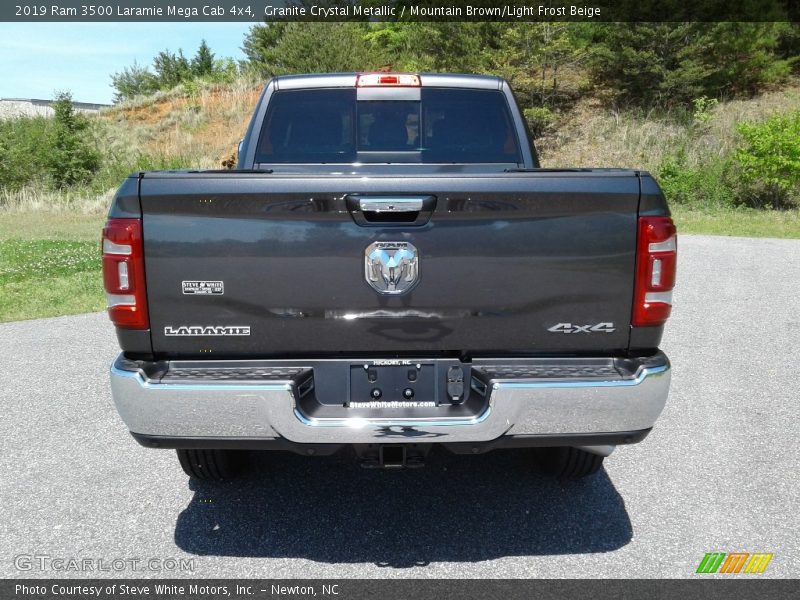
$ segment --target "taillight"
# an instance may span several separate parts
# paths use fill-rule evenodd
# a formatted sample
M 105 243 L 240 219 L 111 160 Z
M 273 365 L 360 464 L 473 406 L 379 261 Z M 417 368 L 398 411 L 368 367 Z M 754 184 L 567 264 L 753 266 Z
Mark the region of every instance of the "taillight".
M 104 285 L 107 296 L 109 318 L 116 326 L 131 329 L 147 329 L 149 325 L 145 287 L 144 259 L 141 220 L 129 218 L 110 218 L 103 230 L 102 241 L 102 260 Z
M 672 306 L 672 292 L 675 282 L 677 255 L 677 230 L 670 217 L 658 216 L 639 217 L 634 302 L 632 317 L 632 326 L 656 326 L 664 324 L 670 315 Z

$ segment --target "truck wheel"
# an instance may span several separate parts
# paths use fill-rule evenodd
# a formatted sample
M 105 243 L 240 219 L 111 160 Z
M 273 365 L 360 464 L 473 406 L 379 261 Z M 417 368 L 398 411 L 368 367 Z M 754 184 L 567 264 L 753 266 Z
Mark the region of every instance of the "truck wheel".
M 587 452 L 573 447 L 551 447 L 536 449 L 536 461 L 545 473 L 564 479 L 578 479 L 596 473 L 601 467 L 605 457 Z
M 183 471 L 190 477 L 201 480 L 216 481 L 221 481 L 233 479 L 240 472 L 242 464 L 240 453 L 231 450 L 215 449 L 177 449 L 177 454 Z

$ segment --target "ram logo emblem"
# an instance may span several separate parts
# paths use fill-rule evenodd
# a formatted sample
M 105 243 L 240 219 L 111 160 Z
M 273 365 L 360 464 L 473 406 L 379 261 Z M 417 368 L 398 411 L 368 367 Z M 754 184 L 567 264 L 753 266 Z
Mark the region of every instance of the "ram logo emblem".
M 368 284 L 381 294 L 390 295 L 401 294 L 410 290 L 417 284 L 419 276 L 418 252 L 415 246 L 407 242 L 374 242 L 365 249 L 365 277 Z

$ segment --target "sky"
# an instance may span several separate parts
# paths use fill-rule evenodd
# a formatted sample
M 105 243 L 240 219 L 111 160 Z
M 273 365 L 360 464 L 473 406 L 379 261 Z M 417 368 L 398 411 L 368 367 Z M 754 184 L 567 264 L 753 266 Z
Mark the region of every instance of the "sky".
M 0 97 L 51 99 L 56 91 L 71 91 L 75 101 L 97 103 L 112 103 L 113 93 L 110 76 L 136 61 L 141 65 L 151 65 L 153 57 L 161 50 L 168 49 L 175 52 L 181 47 L 187 57 L 192 57 L 203 38 L 217 57 L 244 58 L 241 48 L 244 35 L 253 24 L 244 22 L 230 23 L 191 23 L 0 23 Z

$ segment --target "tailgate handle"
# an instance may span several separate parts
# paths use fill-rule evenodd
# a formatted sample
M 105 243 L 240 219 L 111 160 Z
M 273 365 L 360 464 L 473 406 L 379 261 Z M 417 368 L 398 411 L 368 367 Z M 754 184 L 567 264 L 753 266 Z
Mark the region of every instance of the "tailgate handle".
M 428 195 L 423 196 L 369 195 L 350 194 L 345 196 L 347 207 L 357 224 L 364 226 L 379 226 L 383 227 L 402 226 L 418 226 L 427 223 L 436 205 L 436 197 Z
M 359 207 L 362 212 L 374 212 L 378 213 L 385 212 L 417 212 L 421 210 L 424 202 L 424 198 L 386 197 L 387 198 L 373 197 L 359 197 Z

